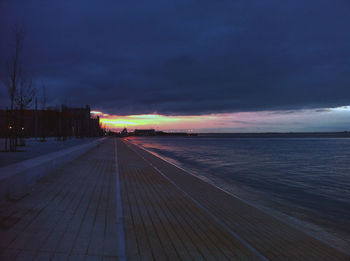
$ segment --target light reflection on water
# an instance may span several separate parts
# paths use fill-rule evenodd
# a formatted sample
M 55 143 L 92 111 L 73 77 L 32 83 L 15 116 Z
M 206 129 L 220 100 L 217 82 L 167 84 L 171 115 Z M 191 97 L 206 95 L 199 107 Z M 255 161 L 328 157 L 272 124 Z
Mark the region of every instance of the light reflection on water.
M 164 156 L 196 174 L 204 177 L 221 187 L 229 190 L 244 199 L 252 201 L 306 221 L 320 225 L 325 228 L 350 236 L 350 139 L 320 138 L 242 138 L 217 137 L 139 137 L 132 140 L 150 150 Z

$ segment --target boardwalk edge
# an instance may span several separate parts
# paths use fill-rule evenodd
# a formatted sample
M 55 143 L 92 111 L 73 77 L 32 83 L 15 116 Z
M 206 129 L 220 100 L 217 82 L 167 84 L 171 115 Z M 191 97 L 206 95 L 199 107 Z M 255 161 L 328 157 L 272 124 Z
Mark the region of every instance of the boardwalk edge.
M 172 184 L 185 195 L 204 211 L 212 218 L 229 233 L 238 240 L 258 257 L 262 260 L 264 261 L 268 261 L 268 259 L 246 241 L 233 231 L 225 224 L 218 218 L 199 202 L 193 198 L 185 191 L 172 180 L 169 178 L 160 170 L 150 162 L 142 156 L 139 152 L 135 151 L 132 147 L 127 144 L 128 147 L 138 155 L 146 162 L 155 169 L 158 173 Z
M 117 252 L 118 260 L 122 261 L 126 261 L 127 260 L 126 256 L 125 237 L 123 214 L 122 204 L 121 193 L 120 182 L 119 167 L 118 162 L 117 145 L 116 140 L 114 140 L 115 154 L 115 158 L 116 164 L 115 162 L 116 172 L 116 205 L 117 229 Z
M 168 160 L 162 156 L 157 154 L 152 151 L 145 148 L 144 147 L 134 143 L 135 142 L 128 141 L 129 143 L 138 148 L 153 155 L 154 156 L 181 170 L 198 179 L 213 186 L 223 192 L 249 205 L 250 206 L 255 208 L 270 216 L 291 227 L 292 227 L 297 230 L 302 232 L 312 238 L 317 240 L 334 249 L 350 257 L 350 252 L 347 251 L 341 248 L 322 238 L 318 237 L 312 233 L 308 231 L 303 230 L 298 226 L 292 222 L 288 222 L 288 221 L 263 209 L 248 201 L 243 199 L 236 195 L 224 189 L 217 186 L 217 185 L 207 181 L 190 172 L 190 171 Z M 143 158 L 142 155 L 138 154 Z

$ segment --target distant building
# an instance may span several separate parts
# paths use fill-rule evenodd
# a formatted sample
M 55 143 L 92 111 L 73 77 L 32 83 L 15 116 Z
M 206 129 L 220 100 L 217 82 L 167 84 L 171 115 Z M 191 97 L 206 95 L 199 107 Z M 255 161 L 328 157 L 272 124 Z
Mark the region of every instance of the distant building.
M 134 134 L 136 136 L 151 136 L 156 135 L 156 131 L 153 129 L 135 129 Z
M 120 135 L 121 133 L 121 136 L 127 136 L 128 134 L 128 132 L 126 128 L 125 128 L 121 131 Z
M 48 137 L 52 136 L 61 137 L 67 137 L 71 136 L 80 137 L 86 137 L 99 136 L 103 135 L 103 131 L 100 125 L 100 121 L 99 117 L 91 117 L 90 108 L 88 105 L 82 108 L 71 108 L 62 104 L 61 109 L 55 108 L 49 108 L 45 110 L 24 110 L 23 112 L 15 111 L 11 114 L 15 115 L 17 124 L 22 126 L 19 128 L 24 128 L 24 136 L 29 137 Z M 0 110 L 0 136 L 6 136 L 8 131 L 9 126 L 10 112 L 5 110 Z
M 95 125 L 91 117 L 91 110 L 89 106 L 87 104 L 85 108 L 73 108 L 62 105 L 61 111 L 62 113 L 62 121 L 63 119 L 62 125 L 66 127 L 68 125 L 69 129 L 65 128 L 65 129 L 69 134 L 69 136 L 76 136 L 80 137 L 89 136 L 94 136 L 93 133 L 93 126 Z

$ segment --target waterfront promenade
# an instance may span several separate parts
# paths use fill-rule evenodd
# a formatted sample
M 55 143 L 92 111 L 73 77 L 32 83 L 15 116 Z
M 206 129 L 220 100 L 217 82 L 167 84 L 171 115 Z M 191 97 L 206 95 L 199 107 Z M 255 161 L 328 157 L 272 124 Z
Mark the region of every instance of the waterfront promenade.
M 23 198 L 16 201 L 3 201 L 0 205 L 0 260 L 150 260 L 350 260 L 349 256 L 253 207 L 128 142 L 118 139 L 110 138 L 80 157 L 42 179 L 34 186 L 31 192 Z

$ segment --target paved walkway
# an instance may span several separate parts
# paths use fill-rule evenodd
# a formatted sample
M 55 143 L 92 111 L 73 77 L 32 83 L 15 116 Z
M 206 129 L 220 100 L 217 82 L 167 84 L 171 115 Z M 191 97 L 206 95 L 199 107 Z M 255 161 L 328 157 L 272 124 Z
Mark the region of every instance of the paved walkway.
M 17 163 L 26 160 L 41 156 L 50 153 L 65 149 L 92 141 L 98 138 L 70 138 L 64 141 L 58 141 L 54 138 L 51 137 L 46 139 L 46 142 L 41 142 L 33 138 L 25 139 L 25 147 L 17 146 L 17 152 L 4 152 L 5 144 L 4 146 L 5 140 L 2 138 L 0 138 L 0 167 L 1 167 Z
M 0 209 L 0 260 L 97 260 L 117 260 L 117 253 L 116 248 L 117 242 L 116 229 L 115 170 L 114 143 L 109 141 L 96 147 L 86 154 L 41 180 L 30 194 L 18 202 L 2 202 Z
M 124 250 L 128 260 L 350 260 L 348 256 L 244 203 L 237 199 L 141 149 L 129 143 L 125 143 L 121 140 L 109 139 L 81 157 L 40 181 L 26 197 L 16 202 L 2 202 L 0 206 L 0 260 L 122 260 Z M 121 236 L 118 224 L 118 218 L 122 217 L 122 223 L 125 234 Z M 117 156 L 114 152 L 117 144 Z M 120 192 L 117 185 L 120 180 Z M 122 205 L 117 205 L 120 198 Z M 117 161 L 119 166 L 117 172 L 116 165 Z
M 119 140 L 118 145 L 118 153 L 125 220 L 126 241 L 128 260 L 246 260 L 261 260 L 241 242 L 235 238 L 202 209 L 191 200 L 179 189 L 161 175 L 152 166 L 124 144 Z

